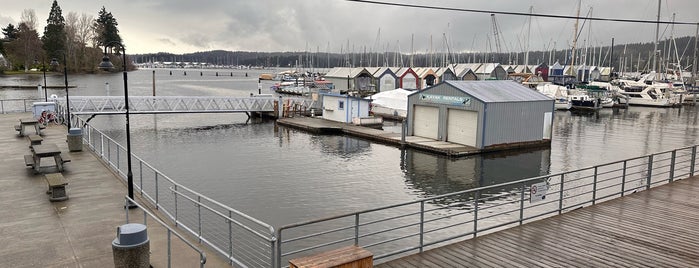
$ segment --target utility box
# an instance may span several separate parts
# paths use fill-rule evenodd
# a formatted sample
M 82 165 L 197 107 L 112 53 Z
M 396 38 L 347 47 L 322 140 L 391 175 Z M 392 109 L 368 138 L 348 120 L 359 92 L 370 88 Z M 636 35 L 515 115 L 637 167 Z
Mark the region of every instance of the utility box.
M 32 110 L 34 118 L 38 118 L 40 117 L 42 112 L 44 111 L 49 112 L 55 112 L 56 110 L 56 103 L 52 102 L 34 102 L 32 105 Z
M 113 240 L 112 245 L 115 268 L 150 268 L 150 251 L 146 225 L 133 223 L 131 224 L 125 224 L 117 227 L 117 237 Z
M 67 141 L 69 149 L 69 151 L 73 152 L 76 151 L 82 151 L 82 140 L 83 136 L 81 128 L 70 128 L 67 135 Z

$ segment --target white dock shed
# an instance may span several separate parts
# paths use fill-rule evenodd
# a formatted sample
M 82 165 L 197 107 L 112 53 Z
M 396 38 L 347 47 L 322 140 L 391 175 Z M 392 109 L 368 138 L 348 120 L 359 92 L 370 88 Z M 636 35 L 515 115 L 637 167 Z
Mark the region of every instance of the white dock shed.
M 502 80 L 500 81 L 446 81 L 429 88 L 415 92 L 408 96 L 407 136 L 417 136 L 471 146 L 484 151 L 549 144 L 552 133 L 552 120 L 554 109 L 554 100 L 536 91 L 523 86 L 513 81 Z

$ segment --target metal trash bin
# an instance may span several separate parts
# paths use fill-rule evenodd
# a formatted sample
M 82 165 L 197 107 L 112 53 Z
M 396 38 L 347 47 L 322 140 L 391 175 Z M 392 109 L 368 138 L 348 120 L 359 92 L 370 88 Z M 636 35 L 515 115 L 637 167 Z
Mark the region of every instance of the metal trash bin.
M 112 245 L 115 268 L 124 268 L 128 267 L 139 268 L 150 268 L 150 252 L 149 241 L 147 233 L 147 227 L 142 224 L 135 224 L 125 224 L 117 227 L 117 237 L 113 240 Z
M 67 135 L 67 140 L 69 151 L 73 152 L 76 151 L 82 151 L 82 136 L 83 138 L 82 129 L 80 128 L 70 128 Z

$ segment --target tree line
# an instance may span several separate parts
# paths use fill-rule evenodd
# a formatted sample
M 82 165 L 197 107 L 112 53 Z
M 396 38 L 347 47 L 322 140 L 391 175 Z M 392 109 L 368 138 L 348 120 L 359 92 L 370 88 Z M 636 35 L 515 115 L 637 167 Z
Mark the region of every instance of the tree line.
M 37 29 L 37 17 L 34 9 L 26 9 L 22 12 L 18 25 L 9 24 L 1 28 L 3 37 L 0 41 L 0 54 L 4 55 L 5 65 L 0 64 L 0 73 L 6 70 L 17 71 L 27 71 L 31 69 L 50 71 L 62 70 L 65 65 L 70 73 L 92 73 L 97 71 L 104 52 L 116 47 L 120 50 L 117 44 L 123 44 L 119 33 L 117 20 L 103 6 L 99 12 L 97 18 L 85 13 L 81 14 L 70 12 L 64 17 L 63 12 L 57 1 L 54 0 L 41 36 Z M 116 66 L 121 66 L 121 59 L 117 55 L 107 54 Z

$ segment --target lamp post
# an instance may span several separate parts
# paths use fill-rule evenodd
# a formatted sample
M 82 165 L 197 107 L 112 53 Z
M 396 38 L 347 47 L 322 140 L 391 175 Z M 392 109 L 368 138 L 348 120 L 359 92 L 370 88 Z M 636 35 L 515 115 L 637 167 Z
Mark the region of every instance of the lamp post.
M 69 93 L 68 86 L 67 65 L 66 55 L 65 51 L 59 50 L 56 52 L 61 52 L 63 56 L 64 77 L 64 81 L 66 97 L 66 110 L 67 128 L 69 132 L 71 128 L 71 117 L 70 110 Z M 50 65 L 55 66 L 59 65 L 59 63 L 54 57 L 51 61 Z M 46 96 L 46 92 L 45 90 L 45 94 Z
M 133 188 L 133 182 L 131 145 L 130 138 L 130 128 L 128 88 L 126 56 L 125 49 L 124 45 L 117 41 L 113 41 L 105 44 L 104 55 L 102 61 L 99 65 L 99 69 L 106 70 L 113 69 L 114 66 L 107 55 L 107 48 L 111 45 L 117 45 L 121 49 L 122 53 L 123 74 L 124 86 L 125 115 L 126 140 L 127 160 L 127 178 L 128 196 L 130 199 L 134 199 Z M 129 203 L 128 207 L 130 208 L 135 207 L 135 205 Z
M 45 102 L 47 102 L 48 101 L 47 96 L 47 90 L 46 85 L 47 87 L 46 78 L 46 69 L 44 57 L 42 57 L 42 63 L 43 79 L 44 84 L 43 85 L 44 92 L 45 98 Z M 38 64 L 38 59 L 35 58 L 34 63 L 34 64 Z

